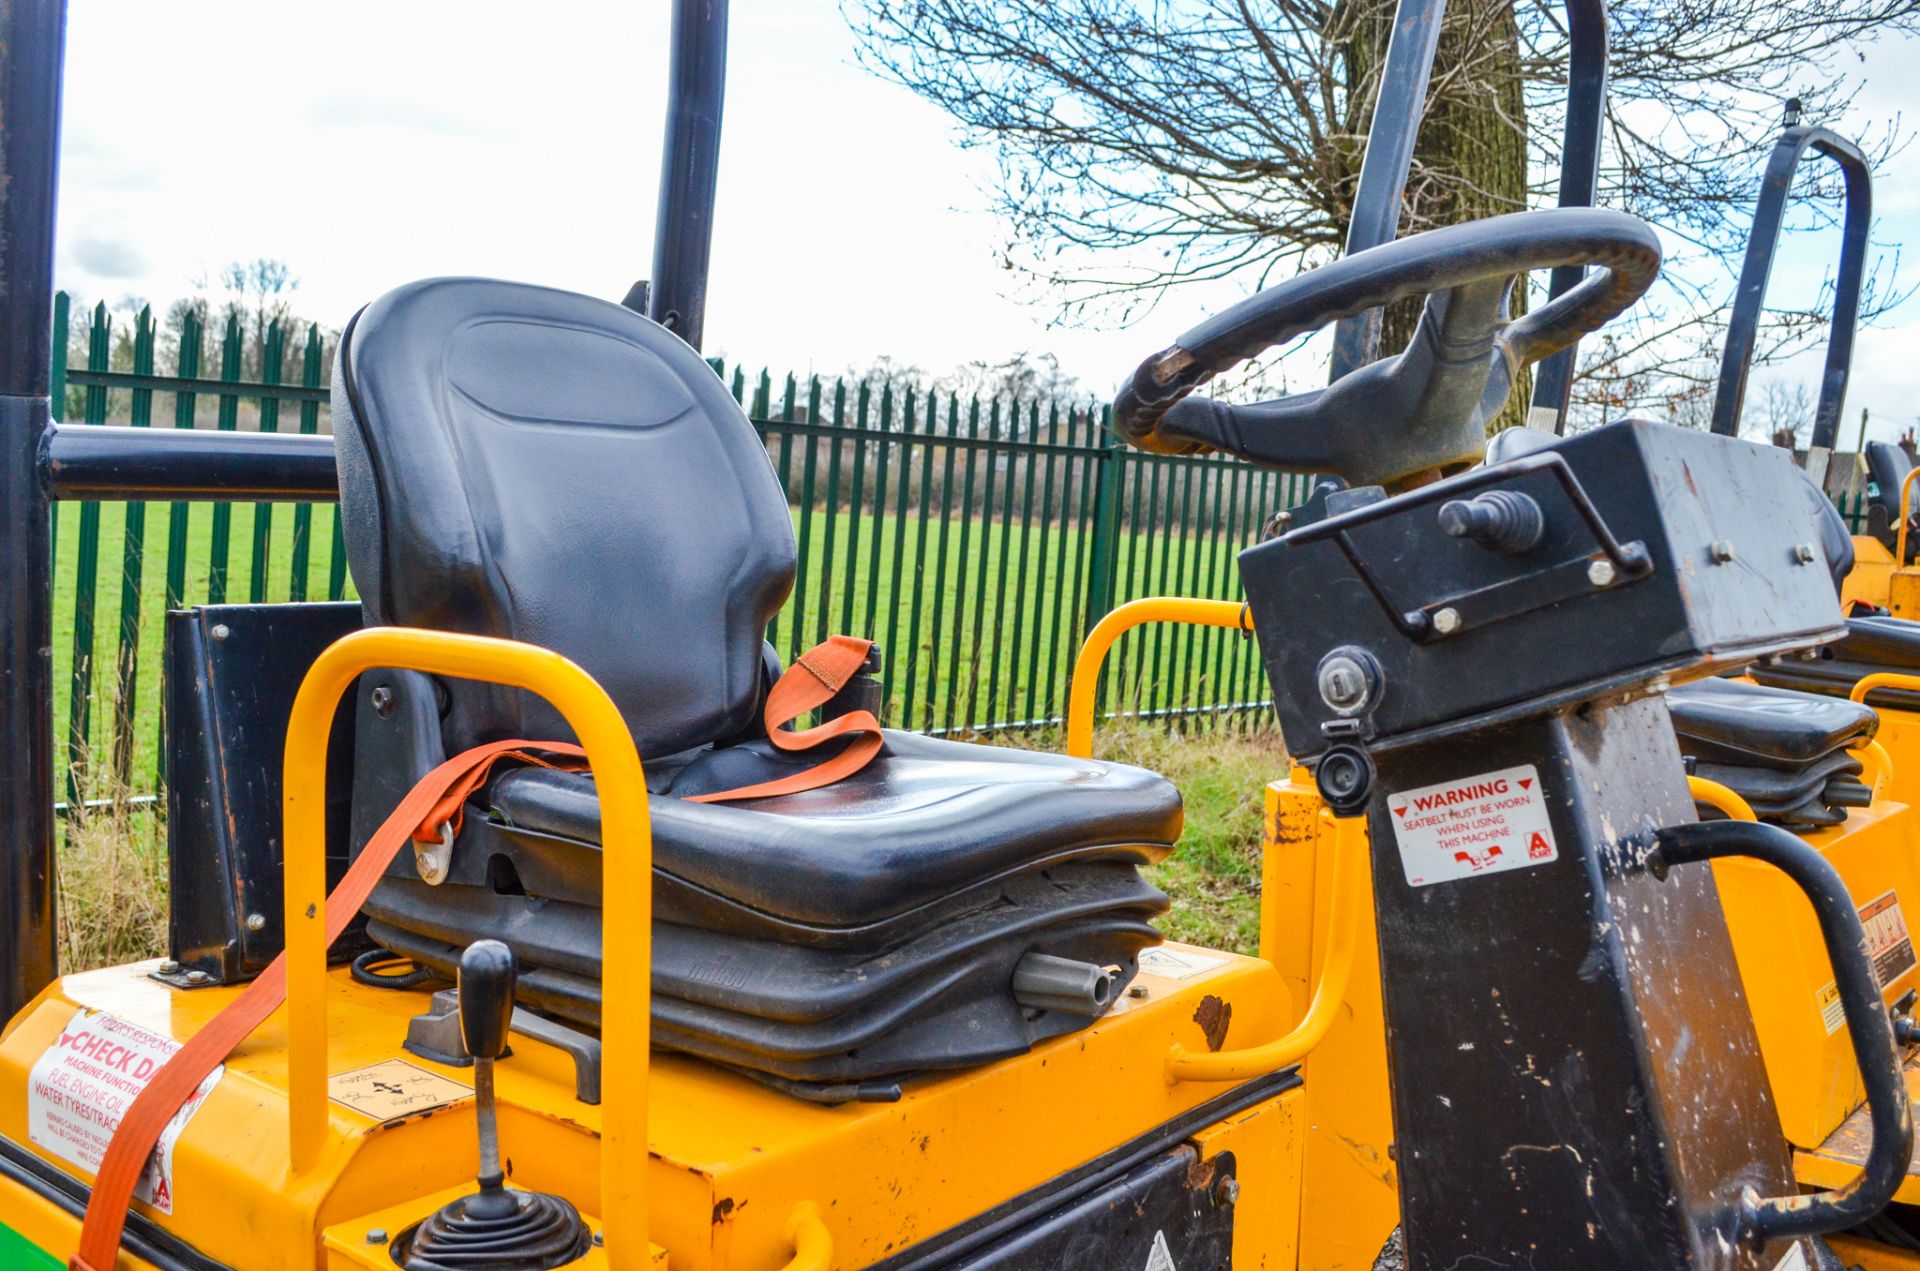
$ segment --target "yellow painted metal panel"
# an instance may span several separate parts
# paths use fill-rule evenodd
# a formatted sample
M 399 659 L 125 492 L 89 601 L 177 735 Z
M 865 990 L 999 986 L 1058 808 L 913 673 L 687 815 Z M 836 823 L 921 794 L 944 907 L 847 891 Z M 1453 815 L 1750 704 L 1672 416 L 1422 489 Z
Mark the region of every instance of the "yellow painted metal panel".
M 840 1267 L 862 1266 L 1028 1191 L 1232 1088 L 1166 1080 L 1168 1047 L 1207 1045 L 1197 1016 L 1208 996 L 1232 1011 L 1223 1046 L 1253 1045 L 1279 1035 L 1291 1021 L 1291 1003 L 1273 968 L 1255 959 L 1173 945 L 1195 969 L 1187 978 L 1140 977 L 1145 998 L 1125 998 L 1103 1020 L 1024 1055 L 962 1073 L 912 1082 L 900 1103 L 820 1107 L 682 1056 L 656 1055 L 651 1074 L 650 1231 L 678 1271 L 769 1271 L 794 1256 L 788 1224 L 796 1205 L 818 1202 Z M 157 1221 L 209 1256 L 256 1271 L 309 1271 L 346 1250 L 322 1251 L 321 1232 L 349 1228 L 367 1216 L 469 1187 L 477 1162 L 470 1100 L 389 1125 L 329 1103 L 318 1168 L 294 1180 L 288 1167 L 285 1013 L 242 1048 L 175 1148 L 176 1214 Z M 537 1042 L 516 1037 L 514 1054 L 498 1068 L 502 1141 L 515 1185 L 563 1194 L 586 1213 L 604 1213 L 599 1203 L 603 1110 L 577 1103 L 566 1057 Z M 79 1006 L 103 1010 L 177 1040 L 190 1035 L 236 994 L 229 988 L 177 991 L 147 978 L 148 964 L 68 977 L 40 997 L 0 1046 L 0 1088 L 24 1089 L 28 1070 Z M 399 1057 L 407 1019 L 426 1007 L 427 994 L 367 988 L 337 969 L 326 977 L 330 1073 Z M 23 1107 L 0 1100 L 0 1135 L 29 1147 Z M 47 1242 L 58 1252 L 70 1251 L 78 1221 L 56 1215 Z M 408 1061 L 465 1085 L 467 1074 L 408 1056 Z

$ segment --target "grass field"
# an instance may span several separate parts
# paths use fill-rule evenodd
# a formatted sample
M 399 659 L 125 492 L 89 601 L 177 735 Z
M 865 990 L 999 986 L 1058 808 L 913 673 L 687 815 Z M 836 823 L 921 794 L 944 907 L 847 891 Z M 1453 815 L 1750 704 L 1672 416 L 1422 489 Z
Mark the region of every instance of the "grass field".
M 1069 671 L 1085 625 L 1090 537 L 1072 523 L 1023 526 L 980 517 L 948 519 L 795 510 L 796 531 L 806 544 L 807 565 L 772 632 L 784 658 L 836 631 L 876 638 L 886 651 L 890 722 L 900 727 L 965 732 L 1000 722 L 1053 718 L 1064 708 Z M 1251 643 L 1223 630 L 1189 631 L 1158 627 L 1128 637 L 1112 655 L 1109 703 L 1135 709 L 1177 708 L 1260 699 L 1264 693 Z M 154 503 L 145 507 L 133 687 L 133 748 L 127 782 L 136 791 L 153 790 L 158 737 L 162 633 L 172 506 Z M 88 746 L 94 772 L 109 768 L 121 641 L 122 590 L 130 572 L 124 546 L 128 505 L 98 504 Z M 1114 588 L 1118 600 L 1149 594 L 1232 595 L 1234 537 L 1171 534 L 1150 530 L 1119 537 Z M 294 507 L 269 508 L 264 571 L 255 574 L 255 507 L 227 508 L 226 599 L 282 601 L 293 595 Z M 62 504 L 56 534 L 54 661 L 56 739 L 63 748 L 68 737 L 84 512 L 81 505 Z M 205 603 L 210 595 L 218 512 L 213 504 L 188 504 L 181 542 L 185 602 Z M 327 599 L 333 543 L 333 508 L 312 509 L 305 596 Z

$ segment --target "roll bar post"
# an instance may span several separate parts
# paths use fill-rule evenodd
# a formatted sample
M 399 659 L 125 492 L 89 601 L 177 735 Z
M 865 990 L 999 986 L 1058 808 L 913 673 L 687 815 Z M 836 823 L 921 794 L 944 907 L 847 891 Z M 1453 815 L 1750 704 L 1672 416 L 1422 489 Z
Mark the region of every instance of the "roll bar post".
M 0 227 L 0 731 L 14 752 L 0 770 L 0 1021 L 10 1018 L 57 974 L 53 816 L 50 507 L 41 462 L 50 429 L 50 354 L 55 208 L 65 16 L 65 0 L 0 0 Z

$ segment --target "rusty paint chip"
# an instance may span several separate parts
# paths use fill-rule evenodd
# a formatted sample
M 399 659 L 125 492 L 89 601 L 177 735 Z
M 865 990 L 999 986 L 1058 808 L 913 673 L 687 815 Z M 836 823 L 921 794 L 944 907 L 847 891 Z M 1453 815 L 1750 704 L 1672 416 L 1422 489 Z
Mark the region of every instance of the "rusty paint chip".
M 1192 1018 L 1203 1032 L 1209 1051 L 1218 1052 L 1223 1047 L 1231 1021 L 1232 1006 L 1219 997 L 1211 994 L 1202 998 Z

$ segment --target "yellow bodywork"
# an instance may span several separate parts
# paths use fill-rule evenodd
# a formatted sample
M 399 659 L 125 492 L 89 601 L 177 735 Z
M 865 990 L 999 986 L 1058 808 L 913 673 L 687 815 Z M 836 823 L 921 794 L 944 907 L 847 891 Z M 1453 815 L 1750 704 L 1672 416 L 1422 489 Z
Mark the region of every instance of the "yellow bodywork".
M 1182 1064 L 1231 1053 L 1242 1070 L 1297 1022 L 1279 972 L 1263 960 L 1172 945 L 1165 977 L 1143 970 L 1130 993 L 1095 1024 L 993 1065 L 912 1082 L 900 1102 L 815 1106 L 696 1060 L 646 1051 L 649 933 L 645 795 L 630 739 L 598 686 L 558 655 L 507 642 L 374 628 L 333 645 L 304 684 L 289 729 L 287 790 L 289 1003 L 235 1052 L 171 1150 L 171 1214 L 136 1202 L 135 1212 L 208 1257 L 246 1270 L 391 1267 L 390 1241 L 471 1185 L 478 1159 L 469 1077 L 403 1050 L 409 1018 L 428 1009 L 428 993 L 367 987 L 321 963 L 321 761 L 336 698 L 362 668 L 393 665 L 517 684 L 555 700 L 592 756 L 607 828 L 607 962 L 626 973 L 607 977 L 603 1105 L 579 1103 L 567 1055 L 520 1036 L 497 1071 L 501 1139 L 512 1183 L 568 1197 L 605 1239 L 580 1266 L 672 1268 L 676 1271 L 813 1271 L 869 1265 L 1057 1180 L 1186 1116 L 1200 1167 L 1231 1150 L 1244 1198 L 1233 1217 L 1235 1266 L 1296 1267 L 1304 1091 L 1286 1078 L 1241 1094 L 1247 1080 L 1273 1078 L 1279 1067 L 1181 1077 Z M 90 1010 L 177 1042 L 191 1037 L 239 994 L 233 987 L 183 991 L 151 979 L 152 963 L 69 976 L 44 991 L 0 1038 L 0 1082 L 31 1097 L 0 1109 L 0 1136 L 83 1181 L 87 1172 L 32 1136 L 33 1069 Z M 0 1178 L 0 1217 L 39 1248 L 65 1256 L 77 1243 L 79 1216 Z
M 1146 996 L 1124 998 L 1097 1024 L 988 1067 L 913 1083 L 898 1104 L 811 1105 L 692 1059 L 655 1055 L 650 1082 L 649 1230 L 674 1271 L 775 1271 L 796 1256 L 790 1217 L 808 1201 L 819 1204 L 837 1268 L 864 1266 L 1041 1185 L 1233 1088 L 1167 1080 L 1166 1055 L 1174 1043 L 1205 1051 L 1201 1003 L 1210 996 L 1232 1009 L 1225 1043 L 1266 1041 L 1288 1024 L 1292 1008 L 1275 969 L 1256 959 L 1172 945 L 1201 969 L 1180 980 L 1141 975 Z M 470 1185 L 477 1164 L 472 1100 L 463 1098 L 385 1122 L 329 1101 L 318 1167 L 295 1179 L 287 1155 L 286 1030 L 279 1014 L 239 1052 L 174 1149 L 175 1213 L 158 1222 L 208 1256 L 241 1268 L 392 1267 L 365 1233 L 378 1227 L 394 1235 Z M 602 1110 L 576 1102 L 570 1059 L 544 1044 L 516 1035 L 513 1055 L 498 1066 L 502 1144 L 515 1184 L 565 1195 L 589 1215 L 598 1215 Z M 154 963 L 65 977 L 24 1012 L 0 1044 L 0 1084 L 27 1090 L 30 1070 L 83 1006 L 177 1039 L 189 1036 L 237 993 L 227 988 L 179 991 L 148 978 Z M 1245 1199 L 1235 1221 L 1236 1266 L 1293 1267 L 1304 1090 L 1295 1087 L 1228 1118 L 1199 1140 L 1235 1151 Z M 426 1009 L 427 994 L 366 988 L 338 970 L 326 979 L 330 1078 L 396 1059 L 466 1088 L 468 1074 L 403 1052 L 407 1018 Z M 0 1216 L 39 1246 L 65 1254 L 76 1242 L 79 1222 L 0 1180 Z M 31 1147 L 24 1106 L 0 1106 L 0 1137 Z M 86 1176 L 37 1147 L 48 1162 Z
M 1852 538 L 1855 564 L 1843 580 L 1841 598 L 1843 610 L 1849 609 L 1856 602 L 1877 607 L 1887 607 L 1891 580 L 1894 573 L 1895 558 L 1890 550 L 1872 535 L 1856 535 Z

